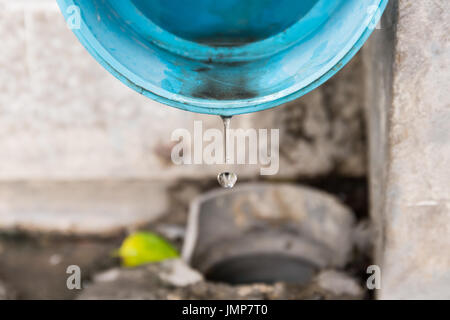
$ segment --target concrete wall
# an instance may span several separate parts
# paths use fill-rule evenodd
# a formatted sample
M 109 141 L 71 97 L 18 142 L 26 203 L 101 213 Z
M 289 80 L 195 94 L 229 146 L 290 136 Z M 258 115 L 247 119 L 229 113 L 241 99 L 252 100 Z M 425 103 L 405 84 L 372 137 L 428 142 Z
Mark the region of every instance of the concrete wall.
M 450 30 L 450 2 L 445 0 L 430 0 L 416 1 L 400 0 L 391 2 L 391 7 L 384 19 L 381 31 L 376 32 L 366 56 L 369 79 L 367 83 L 370 144 L 370 165 L 372 196 L 372 212 L 378 231 L 376 262 L 382 267 L 382 288 L 377 297 L 384 299 L 393 299 L 450 298 L 450 165 L 450 99 L 448 92 L 450 85 L 450 42 L 448 30 Z

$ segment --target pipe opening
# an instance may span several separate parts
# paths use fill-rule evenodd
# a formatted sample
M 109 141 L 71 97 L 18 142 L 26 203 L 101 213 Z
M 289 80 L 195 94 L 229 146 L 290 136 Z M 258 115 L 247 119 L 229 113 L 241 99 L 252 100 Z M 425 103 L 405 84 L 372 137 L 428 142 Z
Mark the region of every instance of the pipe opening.
M 261 283 L 272 284 L 278 282 L 293 283 L 302 285 L 309 283 L 312 278 L 316 273 L 317 269 L 313 264 L 301 258 L 277 253 L 272 254 L 267 253 L 263 254 L 252 254 L 224 259 L 211 267 L 205 272 L 205 278 L 210 281 L 217 282 L 226 283 L 234 285 L 243 284 Z

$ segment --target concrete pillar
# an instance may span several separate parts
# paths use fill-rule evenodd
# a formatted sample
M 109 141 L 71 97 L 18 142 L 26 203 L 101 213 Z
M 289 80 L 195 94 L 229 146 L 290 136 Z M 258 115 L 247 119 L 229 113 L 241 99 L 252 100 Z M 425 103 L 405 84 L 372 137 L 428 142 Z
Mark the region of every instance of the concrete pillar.
M 367 103 L 370 143 L 370 173 L 372 206 L 372 214 L 377 230 L 376 261 L 382 272 L 382 287 L 378 294 L 379 299 L 413 299 L 450 298 L 450 116 L 450 40 L 448 31 L 450 27 L 450 2 L 446 0 L 425 0 L 421 1 L 399 0 L 391 2 L 381 25 L 382 29 L 376 31 L 366 51 L 367 81 Z

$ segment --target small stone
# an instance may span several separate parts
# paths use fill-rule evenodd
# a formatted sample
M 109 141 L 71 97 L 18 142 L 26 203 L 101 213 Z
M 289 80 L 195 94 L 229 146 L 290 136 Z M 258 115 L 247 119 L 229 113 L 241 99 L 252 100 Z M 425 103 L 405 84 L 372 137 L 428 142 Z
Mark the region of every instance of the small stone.
M 58 254 L 56 254 L 52 255 L 49 259 L 49 261 L 50 265 L 55 266 L 55 265 L 59 265 L 62 261 L 62 256 Z
M 345 273 L 339 271 L 333 270 L 325 270 L 318 274 L 316 278 L 316 282 L 318 287 L 334 296 L 339 297 L 351 297 L 356 299 L 360 299 L 363 297 L 364 291 L 358 281 Z
M 12 300 L 16 298 L 16 293 L 11 290 L 8 286 L 1 281 L 0 282 L 0 300 Z
M 177 260 L 167 260 L 162 263 L 162 270 L 159 275 L 161 279 L 172 285 L 178 287 L 182 287 L 194 284 L 203 280 L 203 276 L 198 272 L 187 265 L 184 261 L 176 259 Z
M 227 172 L 223 172 L 218 175 L 218 181 L 221 186 L 226 189 L 230 189 L 233 188 L 237 181 L 237 176 L 235 173 Z
M 118 269 L 111 269 L 104 272 L 95 275 L 94 280 L 96 282 L 112 282 L 116 280 L 119 276 L 120 274 L 120 270 Z

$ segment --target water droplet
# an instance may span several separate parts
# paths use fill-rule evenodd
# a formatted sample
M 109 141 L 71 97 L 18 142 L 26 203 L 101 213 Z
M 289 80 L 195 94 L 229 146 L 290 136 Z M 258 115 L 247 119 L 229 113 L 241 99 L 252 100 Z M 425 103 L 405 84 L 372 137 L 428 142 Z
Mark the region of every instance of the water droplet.
M 226 188 L 224 189 L 229 189 L 233 188 L 237 181 L 237 176 L 235 173 L 227 172 L 223 172 L 219 174 L 217 179 L 221 187 Z
M 229 189 L 233 188 L 237 181 L 237 176 L 235 173 L 229 172 L 223 172 L 219 174 L 217 178 L 220 185 L 224 188 Z M 228 146 L 227 144 L 229 133 L 231 118 L 231 116 L 222 116 L 222 118 L 224 126 L 224 158 L 225 164 L 229 164 L 230 161 L 228 151 Z

